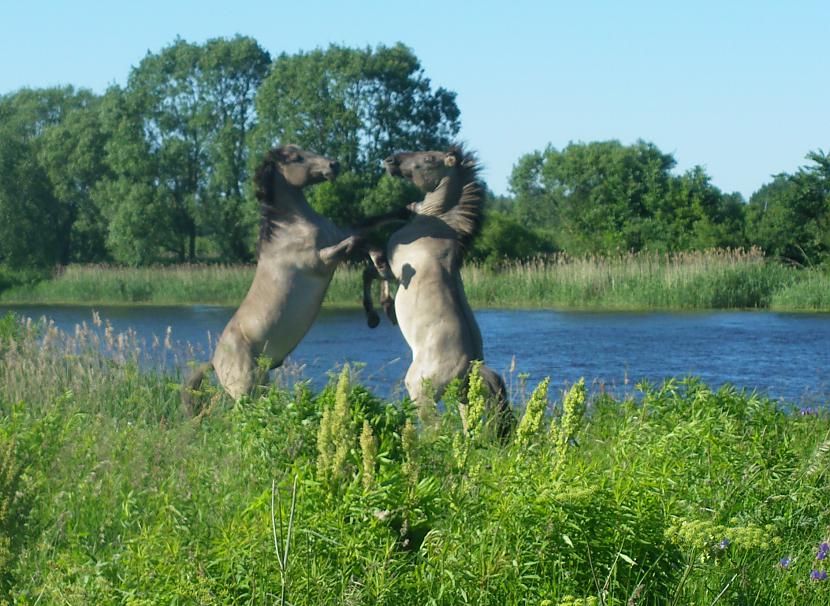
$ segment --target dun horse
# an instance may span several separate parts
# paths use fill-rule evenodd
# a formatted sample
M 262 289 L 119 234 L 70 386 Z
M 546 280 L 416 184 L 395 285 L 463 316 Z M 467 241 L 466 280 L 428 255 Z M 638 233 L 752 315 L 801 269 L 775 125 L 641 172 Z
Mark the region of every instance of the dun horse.
M 301 189 L 308 185 L 335 178 L 339 169 L 337 162 L 290 145 L 270 150 L 254 175 L 256 194 L 262 209 L 259 239 L 257 248 L 258 262 L 253 282 L 245 298 L 221 334 L 211 361 L 200 365 L 186 381 L 182 391 L 182 402 L 185 412 L 192 413 L 192 391 L 199 387 L 207 370 L 212 366 L 223 388 L 235 399 L 249 392 L 265 370 L 258 360 L 266 360 L 271 369 L 278 367 L 305 335 L 319 312 L 324 296 L 338 264 L 357 247 L 368 226 L 357 233 L 345 231 L 314 211 L 306 201 Z M 382 252 L 378 250 L 369 253 L 379 272 L 388 275 Z M 391 215 L 376 218 L 373 228 L 389 220 Z
M 390 236 L 387 249 L 390 268 L 400 284 L 394 299 L 394 314 L 413 355 L 413 361 L 406 374 L 405 385 L 413 402 L 422 403 L 430 394 L 439 399 L 452 379 L 467 377 L 473 361 L 484 359 L 481 333 L 465 295 L 460 273 L 463 248 L 478 232 L 482 218 L 483 188 L 478 179 L 479 167 L 474 157 L 456 146 L 447 151 L 407 152 L 390 156 L 385 162 L 388 174 L 408 179 L 426 193 L 424 200 L 407 206 L 415 214 L 408 223 Z M 482 364 L 480 373 L 497 404 L 501 431 L 508 430 L 512 417 L 507 401 L 504 382 L 499 374 Z M 382 277 L 373 267 L 367 267 L 364 277 L 364 304 L 371 327 L 376 318 L 371 299 L 371 280 Z M 387 291 L 383 291 L 382 301 L 389 314 L 393 303 Z M 462 421 L 466 429 L 465 410 L 462 406 Z M 433 394 L 423 392 L 427 383 Z

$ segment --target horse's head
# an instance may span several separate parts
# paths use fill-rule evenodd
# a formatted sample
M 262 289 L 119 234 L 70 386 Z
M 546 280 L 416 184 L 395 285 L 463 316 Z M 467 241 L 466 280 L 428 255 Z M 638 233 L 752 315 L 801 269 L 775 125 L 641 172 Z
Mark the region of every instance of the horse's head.
M 464 156 L 460 148 L 452 147 L 447 151 L 401 152 L 388 157 L 384 162 L 388 174 L 405 178 L 411 181 L 420 189 L 425 192 L 433 191 L 443 178 L 457 173 L 462 167 Z
M 272 171 L 278 172 L 289 185 L 300 188 L 326 180 L 333 181 L 339 172 L 339 165 L 336 161 L 303 149 L 295 145 L 286 145 L 270 150 L 261 168 L 275 176 Z

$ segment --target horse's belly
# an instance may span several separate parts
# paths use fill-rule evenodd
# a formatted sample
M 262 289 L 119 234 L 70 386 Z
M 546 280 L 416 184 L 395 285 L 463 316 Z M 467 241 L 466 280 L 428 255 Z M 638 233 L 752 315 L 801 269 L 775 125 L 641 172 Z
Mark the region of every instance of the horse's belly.
M 403 336 L 412 351 L 414 359 L 425 357 L 444 359 L 475 355 L 474 348 L 465 319 L 453 297 L 454 292 L 438 280 L 422 280 L 410 283 L 406 289 L 402 283 L 395 296 L 395 308 L 399 326 Z
M 330 278 L 318 275 L 296 274 L 280 283 L 265 285 L 250 293 L 237 313 L 243 333 L 258 355 L 266 356 L 274 363 L 278 364 L 296 347 L 309 330 L 319 312 Z

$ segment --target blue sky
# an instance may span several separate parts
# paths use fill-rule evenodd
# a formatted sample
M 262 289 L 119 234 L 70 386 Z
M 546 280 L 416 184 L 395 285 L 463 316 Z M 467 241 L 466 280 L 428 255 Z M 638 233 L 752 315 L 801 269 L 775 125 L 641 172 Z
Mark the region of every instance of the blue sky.
M 720 189 L 749 195 L 777 172 L 796 170 L 809 150 L 830 150 L 830 1 L 613 2 L 441 1 L 328 2 L 307 0 L 256 2 L 147 0 L 143 2 L 0 0 L 0 94 L 25 86 L 36 87 L 67 83 L 101 92 L 111 83 L 124 84 L 130 69 L 149 51 L 155 52 L 179 37 L 197 42 L 238 33 L 255 37 L 273 56 L 335 43 L 356 46 L 404 42 L 414 50 L 433 83 L 457 92 L 462 115 L 461 138 L 480 153 L 491 189 L 505 193 L 510 170 L 520 155 L 550 145 L 561 149 L 570 141 L 617 139 L 629 144 L 640 137 L 675 155 L 679 171 L 702 164 Z

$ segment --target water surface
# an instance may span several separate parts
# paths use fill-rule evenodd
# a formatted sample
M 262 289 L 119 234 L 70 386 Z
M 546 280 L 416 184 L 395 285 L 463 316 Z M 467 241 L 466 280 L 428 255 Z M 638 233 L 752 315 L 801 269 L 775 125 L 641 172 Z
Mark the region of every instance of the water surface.
M 559 387 L 582 378 L 621 394 L 643 379 L 658 383 L 669 377 L 698 376 L 713 387 L 728 383 L 765 393 L 774 398 L 799 403 L 826 403 L 830 394 L 830 314 L 793 314 L 766 312 L 624 313 L 535 310 L 480 310 L 475 312 L 483 334 L 487 363 L 504 374 L 509 385 L 518 386 L 518 373 L 527 373 L 530 388 L 547 375 Z M 374 330 L 366 327 L 362 310 L 324 311 L 288 361 L 318 385 L 326 381 L 328 373 L 344 362 L 365 363 L 360 379 L 383 396 L 396 396 L 402 392 L 402 379 L 412 357 L 398 329 L 385 320 Z M 210 306 L 170 307 L 95 307 L 119 332 L 131 328 L 150 343 L 154 335 L 163 341 L 167 326 L 171 327 L 179 365 L 188 357 L 206 359 L 211 346 L 235 309 Z M 35 318 L 49 316 L 60 328 L 72 330 L 77 323 L 92 321 L 91 308 L 82 306 L 0 306 L 0 314 L 8 309 Z M 194 351 L 186 350 L 184 343 L 192 343 Z

